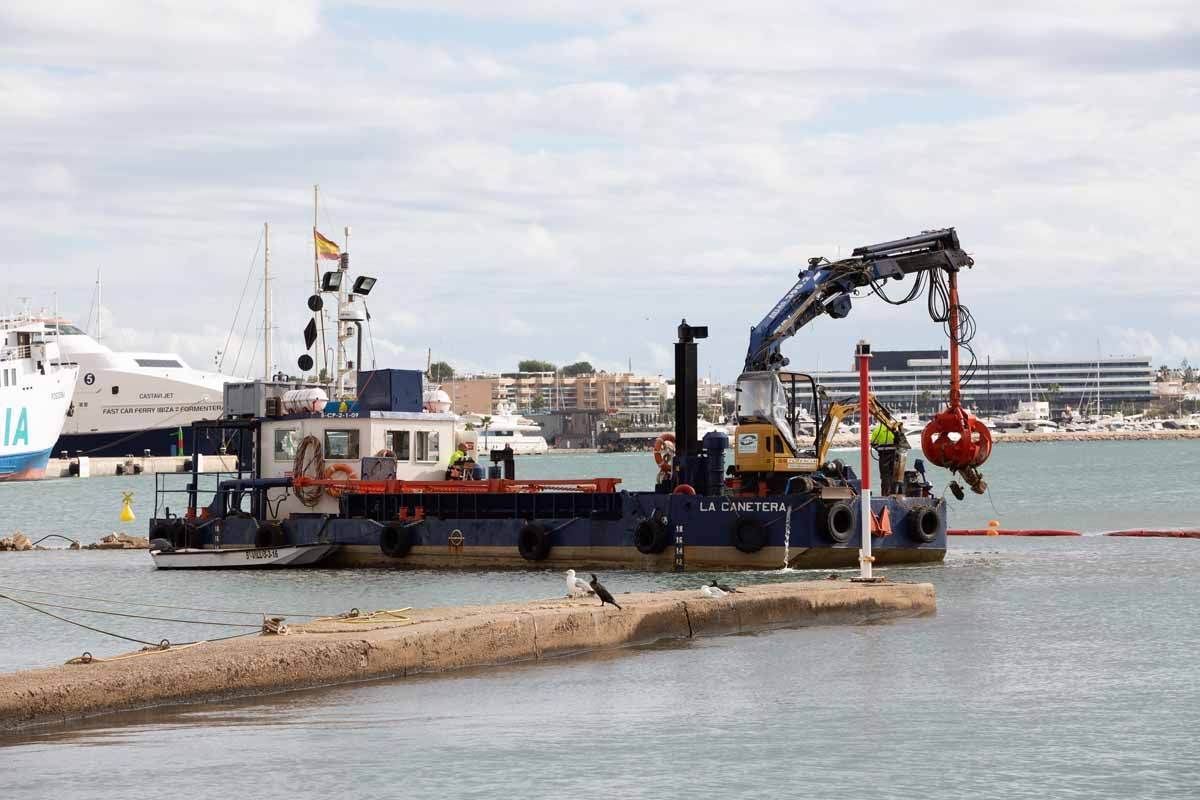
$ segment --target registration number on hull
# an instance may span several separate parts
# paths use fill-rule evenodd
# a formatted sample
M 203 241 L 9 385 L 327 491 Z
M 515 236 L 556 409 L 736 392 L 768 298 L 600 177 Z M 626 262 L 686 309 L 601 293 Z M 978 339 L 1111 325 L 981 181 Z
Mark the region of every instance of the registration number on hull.
M 259 550 L 246 551 L 246 560 L 254 560 L 274 558 L 278 558 L 279 554 L 276 549 L 263 549 Z

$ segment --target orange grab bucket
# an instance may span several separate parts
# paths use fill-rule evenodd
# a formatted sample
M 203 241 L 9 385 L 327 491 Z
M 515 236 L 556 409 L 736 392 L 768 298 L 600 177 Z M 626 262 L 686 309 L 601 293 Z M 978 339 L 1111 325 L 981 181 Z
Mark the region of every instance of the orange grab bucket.
M 962 408 L 949 408 L 937 414 L 923 430 L 921 443 L 923 453 L 934 465 L 952 470 L 982 465 L 988 458 L 992 450 L 993 441 L 990 431 L 984 423 Z

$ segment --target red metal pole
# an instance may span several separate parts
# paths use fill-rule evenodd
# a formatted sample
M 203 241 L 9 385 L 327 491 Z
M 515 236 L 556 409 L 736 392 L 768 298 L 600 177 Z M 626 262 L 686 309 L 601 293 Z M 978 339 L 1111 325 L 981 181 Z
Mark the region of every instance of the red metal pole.
M 860 529 L 861 533 L 860 562 L 860 580 L 873 580 L 872 527 L 870 476 L 870 461 L 871 421 L 869 391 L 869 365 L 871 357 L 870 346 L 866 341 L 860 340 L 857 345 L 855 353 L 859 368 L 860 390 L 860 438 L 861 460 L 860 489 Z

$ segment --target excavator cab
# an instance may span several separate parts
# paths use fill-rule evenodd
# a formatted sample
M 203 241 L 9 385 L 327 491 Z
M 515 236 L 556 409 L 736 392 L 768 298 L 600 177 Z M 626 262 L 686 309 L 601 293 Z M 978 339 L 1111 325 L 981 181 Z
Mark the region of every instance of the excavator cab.
M 743 477 L 781 473 L 797 473 L 816 472 L 818 465 L 820 426 L 815 422 L 821 418 L 816 382 L 810 374 L 768 370 L 745 372 L 738 377 L 736 406 L 737 424 L 734 446 L 734 471 Z M 814 435 L 812 443 L 801 443 L 804 410 L 801 404 L 803 397 L 810 397 Z

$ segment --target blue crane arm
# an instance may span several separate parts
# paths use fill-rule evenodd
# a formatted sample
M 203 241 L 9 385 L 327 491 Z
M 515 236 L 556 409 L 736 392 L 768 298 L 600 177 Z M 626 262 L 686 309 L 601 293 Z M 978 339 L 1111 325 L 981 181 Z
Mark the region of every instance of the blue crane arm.
M 858 288 L 911 274 L 937 269 L 955 271 L 974 262 L 961 248 L 955 230 L 948 228 L 897 240 L 856 248 L 849 258 L 831 262 L 823 258 L 810 258 L 808 268 L 800 272 L 798 281 L 751 331 L 744 371 L 776 370 L 788 363 L 779 350 L 783 342 L 820 315 L 827 314 L 836 319 L 844 318 L 850 311 L 852 293 Z

